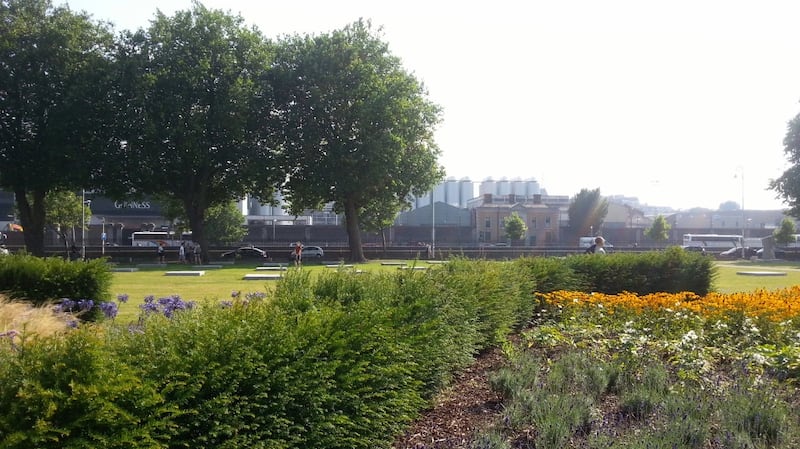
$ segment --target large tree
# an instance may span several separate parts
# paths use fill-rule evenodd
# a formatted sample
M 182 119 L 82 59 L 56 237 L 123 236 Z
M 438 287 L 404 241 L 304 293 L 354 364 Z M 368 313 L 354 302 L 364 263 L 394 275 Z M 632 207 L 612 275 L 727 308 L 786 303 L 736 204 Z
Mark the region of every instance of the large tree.
M 111 134 L 108 120 L 111 115 L 111 53 L 113 46 L 113 36 L 106 26 L 92 22 L 85 14 L 74 13 L 66 7 L 54 7 L 49 0 L 0 0 L 0 187 L 13 192 L 24 234 L 26 249 L 34 255 L 44 255 L 44 231 L 47 224 L 45 198 L 50 191 L 81 189 L 92 184 L 92 171 L 102 163 L 100 155 Z
M 266 123 L 272 110 L 270 87 L 265 81 L 271 55 L 271 45 L 257 30 L 244 27 L 242 18 L 195 3 L 191 10 L 180 11 L 170 18 L 158 12 L 148 29 L 126 35 L 119 55 L 121 84 L 126 102 L 124 120 L 127 126 L 119 160 L 125 162 L 120 178 L 128 181 L 115 186 L 114 194 L 156 195 L 170 197 L 182 204 L 195 240 L 201 244 L 203 261 L 207 260 L 208 242 L 204 221 L 209 208 L 229 202 L 247 193 L 266 198 L 280 178 L 270 131 Z
M 571 201 L 568 208 L 569 226 L 575 237 L 584 236 L 589 236 L 598 233 L 608 213 L 608 200 L 600 195 L 600 188 L 593 189 L 595 190 L 582 189 Z
M 779 178 L 771 180 L 769 184 L 769 188 L 777 192 L 777 197 L 783 199 L 790 207 L 786 214 L 790 216 L 800 216 L 800 114 L 799 114 L 789 121 L 787 128 L 787 133 L 783 140 L 784 152 L 791 165 Z
M 421 196 L 443 178 L 443 170 L 438 163 L 439 150 L 433 139 L 434 128 L 439 121 L 440 108 L 427 99 L 427 93 L 421 82 L 403 68 L 399 59 L 391 54 L 386 43 L 381 40 L 380 31 L 374 31 L 369 22 L 358 21 L 340 30 L 317 36 L 295 36 L 286 38 L 279 47 L 273 72 L 278 111 L 274 116 L 284 133 L 286 155 L 287 177 L 283 190 L 293 212 L 318 208 L 322 203 L 333 202 L 336 213 L 344 213 L 352 261 L 363 261 L 360 218 L 363 214 L 392 205 L 398 211 L 406 204 L 410 193 Z

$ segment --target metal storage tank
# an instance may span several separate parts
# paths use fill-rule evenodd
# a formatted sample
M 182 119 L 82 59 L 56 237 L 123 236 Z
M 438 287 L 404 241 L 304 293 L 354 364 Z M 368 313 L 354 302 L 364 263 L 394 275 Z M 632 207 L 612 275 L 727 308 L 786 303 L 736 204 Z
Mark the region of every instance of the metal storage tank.
M 529 178 L 524 181 L 526 186 L 526 191 L 528 196 L 538 195 L 542 193 L 538 181 L 534 178 Z
M 440 184 L 433 188 L 433 197 L 435 202 L 445 202 L 446 200 L 446 193 L 445 186 L 444 184 Z
M 484 179 L 481 183 L 479 188 L 479 192 L 480 196 L 488 194 L 495 195 L 497 194 L 497 183 L 490 177 Z
M 460 185 L 454 177 L 451 177 L 446 180 L 444 184 L 444 188 L 445 196 L 444 201 L 448 204 L 455 206 L 459 206 L 459 201 L 460 195 L 459 193 Z
M 507 178 L 503 177 L 497 184 L 497 190 L 496 194 L 502 196 L 509 196 L 512 192 L 511 186 L 511 182 Z
M 475 199 L 475 194 L 474 183 L 468 178 L 463 178 L 457 182 L 459 182 L 459 196 L 458 205 L 462 208 L 466 208 L 470 200 Z

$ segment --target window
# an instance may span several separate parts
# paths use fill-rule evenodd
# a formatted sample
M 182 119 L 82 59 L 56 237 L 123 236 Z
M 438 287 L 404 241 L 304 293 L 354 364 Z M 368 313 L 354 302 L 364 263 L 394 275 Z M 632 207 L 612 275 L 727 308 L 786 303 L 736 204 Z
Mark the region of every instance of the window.
M 551 217 L 547 216 L 546 218 L 545 216 L 545 228 L 548 229 L 551 227 Z
M 531 221 L 531 228 L 532 230 L 536 230 L 537 228 L 537 220 L 534 216 Z
M 490 218 L 486 218 L 485 221 L 485 228 L 491 228 L 491 220 Z

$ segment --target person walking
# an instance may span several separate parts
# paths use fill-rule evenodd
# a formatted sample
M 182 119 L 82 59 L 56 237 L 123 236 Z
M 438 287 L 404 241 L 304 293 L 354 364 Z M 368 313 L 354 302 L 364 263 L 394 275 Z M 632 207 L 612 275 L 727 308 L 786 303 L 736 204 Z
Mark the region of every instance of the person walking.
M 186 263 L 187 259 L 186 258 L 186 247 L 185 242 L 181 242 L 181 244 L 179 248 L 179 263 Z
M 157 249 L 157 254 L 159 262 L 160 263 L 165 263 L 165 250 L 164 245 L 163 243 L 159 243 Z
M 603 237 L 597 236 L 594 241 L 594 244 L 587 248 L 585 252 L 587 254 L 605 254 L 604 246 L 605 242 Z

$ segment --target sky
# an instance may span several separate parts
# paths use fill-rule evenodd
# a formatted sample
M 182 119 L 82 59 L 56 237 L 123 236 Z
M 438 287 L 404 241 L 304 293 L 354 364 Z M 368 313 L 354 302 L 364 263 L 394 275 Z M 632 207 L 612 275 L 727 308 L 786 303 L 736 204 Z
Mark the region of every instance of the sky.
M 408 71 L 425 84 L 430 100 L 442 107 L 442 121 L 435 134 L 446 176 L 458 179 L 536 179 L 549 195 L 575 196 L 581 189 L 600 189 L 602 196 L 621 195 L 638 198 L 641 204 L 686 210 L 697 206 L 714 209 L 731 200 L 747 209 L 780 209 L 786 206 L 767 185 L 790 167 L 782 144 L 789 120 L 800 113 L 800 2 L 793 0 L 742 1 L 738 0 L 593 0 L 463 1 L 300 0 L 288 1 L 204 0 L 203 5 L 239 15 L 271 39 L 290 34 L 323 34 L 363 18 L 382 28 L 382 38 Z M 116 30 L 146 28 L 157 10 L 169 15 L 191 7 L 191 0 L 52 0 L 114 24 Z

